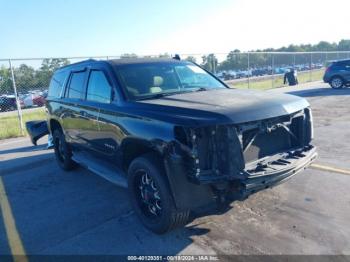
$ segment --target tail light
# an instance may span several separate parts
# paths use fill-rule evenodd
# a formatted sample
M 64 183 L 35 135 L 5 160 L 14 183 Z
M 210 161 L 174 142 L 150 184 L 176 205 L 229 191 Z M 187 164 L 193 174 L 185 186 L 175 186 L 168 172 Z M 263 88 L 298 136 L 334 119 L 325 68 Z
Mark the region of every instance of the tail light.
M 330 71 L 331 67 L 329 66 L 328 66 L 325 71 L 325 73 L 328 73 Z

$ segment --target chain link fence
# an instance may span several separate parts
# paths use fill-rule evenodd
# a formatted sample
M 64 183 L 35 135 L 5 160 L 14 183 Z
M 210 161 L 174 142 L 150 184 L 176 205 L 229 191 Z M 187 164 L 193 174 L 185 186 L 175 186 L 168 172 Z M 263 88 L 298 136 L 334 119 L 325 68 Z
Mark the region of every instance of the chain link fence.
M 299 83 L 302 83 L 322 80 L 325 68 L 330 61 L 345 59 L 350 59 L 350 51 L 316 52 L 233 52 L 226 54 L 213 54 L 203 55 L 199 54 L 185 55 L 184 58 L 196 62 L 210 71 L 233 87 L 239 88 L 268 89 L 285 86 L 284 79 L 284 74 L 292 69 L 297 73 Z
M 328 52 L 233 52 L 227 53 L 197 54 L 180 54 L 180 58 L 195 62 L 211 72 L 231 86 L 237 88 L 267 89 L 276 88 L 284 86 L 284 74 L 292 69 L 297 72 L 299 83 L 302 83 L 321 80 L 326 66 L 331 60 L 350 59 L 350 51 Z M 127 54 L 120 56 L 78 57 L 62 58 L 42 58 L 20 59 L 0 59 L 0 139 L 25 135 L 24 123 L 31 120 L 46 119 L 44 107 L 48 88 L 52 74 L 59 67 L 88 59 L 105 60 L 121 58 L 140 57 L 134 54 Z M 172 57 L 170 54 L 147 56 L 148 57 Z

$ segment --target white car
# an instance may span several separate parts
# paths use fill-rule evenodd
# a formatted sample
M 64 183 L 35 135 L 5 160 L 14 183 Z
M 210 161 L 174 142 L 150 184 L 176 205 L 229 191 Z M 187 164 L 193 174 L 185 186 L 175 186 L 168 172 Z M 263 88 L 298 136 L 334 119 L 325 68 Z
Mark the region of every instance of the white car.
M 20 96 L 21 102 L 22 100 L 21 107 L 25 108 L 34 106 L 33 105 L 33 94 L 29 94 L 25 95 L 21 95 L 23 96 L 21 98 Z

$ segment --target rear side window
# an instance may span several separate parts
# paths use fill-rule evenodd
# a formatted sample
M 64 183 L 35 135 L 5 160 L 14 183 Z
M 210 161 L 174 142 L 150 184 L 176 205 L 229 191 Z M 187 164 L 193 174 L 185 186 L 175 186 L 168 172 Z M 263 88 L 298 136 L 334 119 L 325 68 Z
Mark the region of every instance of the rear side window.
M 110 103 L 111 101 L 111 92 L 112 88 L 106 77 L 106 76 L 103 71 L 92 70 L 90 74 L 87 90 L 87 100 L 92 101 L 94 101 L 102 103 Z
M 59 73 L 55 73 L 52 78 L 50 83 L 48 93 L 48 97 L 50 97 L 57 98 L 61 96 L 62 88 L 63 90 L 64 83 L 68 75 L 68 72 L 57 72 Z
M 82 99 L 84 98 L 84 94 L 85 92 L 84 87 L 86 71 L 81 71 L 83 72 L 74 72 L 71 77 L 68 90 L 68 98 L 78 99 Z

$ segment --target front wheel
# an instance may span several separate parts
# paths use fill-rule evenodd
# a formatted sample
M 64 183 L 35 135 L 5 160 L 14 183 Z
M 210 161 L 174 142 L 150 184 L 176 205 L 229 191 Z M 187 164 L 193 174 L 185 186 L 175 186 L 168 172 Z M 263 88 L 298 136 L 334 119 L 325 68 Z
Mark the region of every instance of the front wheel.
M 152 154 L 147 154 L 133 160 L 128 169 L 128 184 L 130 199 L 137 215 L 145 227 L 157 234 L 161 234 L 183 225 L 188 221 L 189 211 L 180 211 L 176 209 L 166 178 L 164 171 L 159 164 L 159 160 Z
M 344 86 L 344 82 L 342 78 L 338 77 L 333 77 L 330 83 L 331 87 L 334 89 L 339 89 L 343 87 Z

